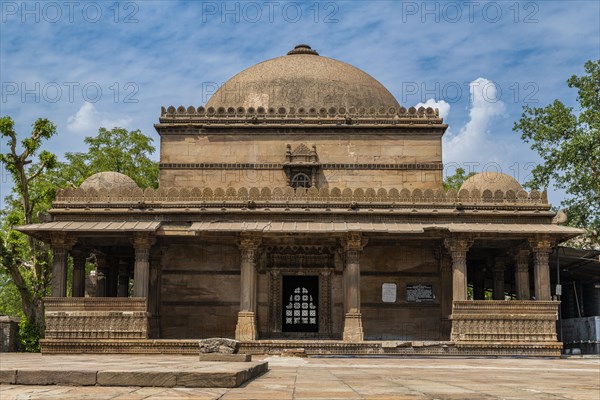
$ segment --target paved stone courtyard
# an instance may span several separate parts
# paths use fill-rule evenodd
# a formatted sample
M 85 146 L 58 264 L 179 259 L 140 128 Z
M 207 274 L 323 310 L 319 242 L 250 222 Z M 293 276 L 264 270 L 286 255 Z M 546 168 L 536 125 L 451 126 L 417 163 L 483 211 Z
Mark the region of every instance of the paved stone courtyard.
M 559 399 L 600 400 L 600 358 L 542 359 L 510 359 L 396 358 L 318 358 L 254 357 L 254 361 L 263 359 L 269 362 L 269 372 L 235 389 L 108 387 L 38 386 L 0 385 L 0 399 L 179 399 L 183 398 L 228 400 L 237 399 L 273 399 L 277 400 L 298 399 L 394 399 Z M 91 362 L 114 362 L 114 356 L 93 356 Z M 197 357 L 180 356 L 184 360 L 189 358 L 189 363 L 197 363 Z M 3 357 L 7 354 L 0 354 L 0 369 Z M 44 356 L 48 361 L 56 356 Z M 89 356 L 71 356 L 75 359 Z

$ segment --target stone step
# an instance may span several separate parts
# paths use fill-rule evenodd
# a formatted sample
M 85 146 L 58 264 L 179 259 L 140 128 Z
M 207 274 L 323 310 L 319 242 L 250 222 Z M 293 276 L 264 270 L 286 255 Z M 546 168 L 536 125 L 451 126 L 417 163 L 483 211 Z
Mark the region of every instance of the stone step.
M 268 362 L 196 362 L 188 366 L 184 365 L 172 365 L 150 364 L 146 366 L 134 365 L 118 367 L 113 362 L 105 365 L 96 363 L 76 369 L 70 369 L 61 362 L 60 356 L 48 357 L 38 368 L 30 365 L 19 365 L 19 361 L 12 363 L 3 363 L 0 373 L 0 384 L 35 385 L 115 386 L 166 387 L 228 388 L 234 388 L 239 386 L 250 379 L 260 376 L 268 370 Z M 59 361 L 54 364 L 53 359 Z

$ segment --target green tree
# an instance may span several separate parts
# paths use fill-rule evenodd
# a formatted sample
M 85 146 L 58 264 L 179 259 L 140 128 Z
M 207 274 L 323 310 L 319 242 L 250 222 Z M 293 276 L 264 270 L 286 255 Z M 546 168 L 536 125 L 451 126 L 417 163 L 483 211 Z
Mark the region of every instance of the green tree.
M 114 128 L 110 130 L 101 127 L 95 137 L 86 137 L 84 141 L 88 146 L 87 152 L 69 153 L 64 154 L 67 162 L 62 164 L 57 178 L 59 185 L 77 187 L 88 177 L 98 172 L 111 171 L 122 173 L 133 179 L 141 188 L 158 187 L 159 168 L 157 162 L 150 159 L 150 155 L 155 151 L 151 138 L 142 134 L 140 130 L 131 131 L 121 128 Z
M 600 246 L 600 60 L 586 62 L 584 66 L 586 74 L 582 76 L 574 75 L 566 81 L 570 88 L 576 88 L 578 92 L 577 100 L 579 104 L 577 111 L 558 100 L 547 106 L 538 108 L 524 107 L 520 120 L 514 124 L 513 130 L 521 133 L 521 138 L 530 145 L 541 157 L 543 161 L 532 170 L 532 178 L 524 184 L 530 188 L 541 189 L 547 187 L 552 181 L 557 188 L 565 190 L 568 197 L 560 204 L 567 209 L 568 225 L 587 229 L 587 233 L 584 238 L 583 245 L 596 247 Z
M 7 209 L 2 211 L 2 223 L 0 227 L 0 268 L 8 273 L 19 294 L 23 314 L 31 326 L 43 326 L 43 308 L 42 299 L 47 293 L 50 283 L 50 256 L 47 246 L 41 242 L 12 230 L 12 226 L 20 224 L 30 224 L 36 221 L 37 212 L 47 209 L 49 204 L 47 192 L 39 190 L 38 182 L 43 181 L 44 174 L 56 167 L 57 161 L 55 155 L 45 150 L 40 151 L 42 144 L 56 134 L 56 126 L 47 119 L 39 119 L 35 121 L 31 134 L 21 141 L 19 145 L 12 118 L 5 116 L 0 119 L 0 138 L 7 140 L 7 153 L 0 153 L 0 161 L 11 175 L 14 183 L 13 194 L 7 198 Z
M 472 172 L 468 174 L 464 173 L 467 172 L 462 168 L 457 168 L 454 175 L 448 176 L 444 179 L 443 184 L 444 190 L 448 191 L 450 189 L 454 189 L 458 191 L 465 180 L 476 174 Z

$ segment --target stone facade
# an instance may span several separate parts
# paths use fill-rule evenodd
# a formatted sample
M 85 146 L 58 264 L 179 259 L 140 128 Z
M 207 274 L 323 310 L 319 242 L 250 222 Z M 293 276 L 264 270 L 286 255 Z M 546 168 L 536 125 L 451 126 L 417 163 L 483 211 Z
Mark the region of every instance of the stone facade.
M 326 59 L 302 45 L 287 55 L 251 68 L 234 78 L 232 88 L 264 88 L 277 84 L 274 77 L 283 74 L 298 85 L 331 80 L 330 68 L 338 68 L 339 87 L 360 86 L 351 96 L 321 98 L 308 105 L 306 96 L 274 105 L 275 98 L 236 92 L 232 102 L 213 97 L 205 107 L 164 107 L 155 126 L 161 137 L 159 189 L 137 189 L 129 178 L 115 173 L 93 175 L 77 189 L 59 189 L 48 222 L 18 228 L 51 244 L 54 249 L 53 298 L 47 300 L 47 338 L 42 347 L 47 352 L 75 351 L 106 352 L 193 352 L 192 339 L 223 337 L 239 339 L 242 351 L 255 352 L 306 345 L 313 354 L 495 354 L 556 355 L 560 348 L 551 328 L 557 305 L 551 299 L 548 254 L 557 243 L 579 234 L 579 230 L 557 225 L 545 192 L 523 190 L 517 181 L 503 174 L 480 174 L 468 179 L 461 190 L 443 190 L 441 137 L 448 127 L 433 108 L 402 108 L 383 86 L 363 72 L 339 62 Z M 82 268 L 88 258 L 96 263 L 95 299 L 83 298 L 85 279 Z M 67 259 L 73 257 L 73 300 L 65 300 Z M 491 290 L 496 301 L 482 301 Z M 306 66 L 316 67 L 307 77 Z M 260 73 L 266 67 L 273 75 Z

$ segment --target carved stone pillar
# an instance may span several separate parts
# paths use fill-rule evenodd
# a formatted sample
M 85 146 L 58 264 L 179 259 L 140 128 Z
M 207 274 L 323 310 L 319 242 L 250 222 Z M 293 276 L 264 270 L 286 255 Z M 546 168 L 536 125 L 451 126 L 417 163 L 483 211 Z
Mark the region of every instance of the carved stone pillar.
M 505 260 L 501 257 L 496 257 L 493 270 L 493 300 L 505 300 L 504 294 L 505 284 L 504 278 L 505 272 Z
M 256 286 L 257 280 L 256 261 L 258 249 L 260 245 L 260 238 L 250 234 L 246 234 L 242 233 L 240 237 L 239 246 L 241 253 L 241 284 L 240 307 L 235 335 L 236 340 L 245 341 L 257 340 L 256 317 Z
M 515 258 L 516 266 L 516 275 L 515 277 L 517 293 L 517 300 L 530 300 L 531 296 L 530 292 L 529 273 L 529 262 L 530 252 L 526 249 L 519 249 L 516 254 Z
M 486 271 L 492 266 L 488 262 L 488 260 L 482 260 L 473 271 L 473 300 L 485 300 L 485 285 Z
M 150 267 L 149 292 L 147 298 L 148 299 L 147 303 L 149 315 L 149 332 L 150 338 L 160 338 L 160 317 L 159 313 L 160 309 L 160 288 L 162 268 L 162 260 L 165 248 L 163 247 L 157 248 L 155 247 L 150 255 Z
M 332 269 L 324 269 L 319 272 L 320 277 L 319 284 L 319 333 L 328 337 L 330 337 L 332 333 L 332 324 L 331 313 L 332 305 L 331 301 L 332 281 Z
M 450 321 L 450 316 L 452 312 L 452 261 L 447 255 L 442 252 L 439 252 L 440 278 L 441 297 L 440 302 L 441 315 L 440 330 L 441 337 L 447 339 L 450 337 L 451 326 Z
M 346 310 L 343 337 L 343 341 L 354 342 L 364 341 L 362 323 L 362 318 L 360 308 L 360 255 L 362 250 L 366 244 L 366 239 L 359 233 L 350 233 L 344 241 L 345 259 L 346 263 L 345 268 L 345 284 Z
M 268 293 L 269 301 L 269 333 L 276 337 L 281 333 L 282 327 L 282 303 L 281 298 L 282 284 L 281 271 L 278 269 L 272 269 L 267 272 L 269 278 L 268 285 L 269 289 Z
M 149 285 L 149 256 L 150 250 L 154 242 L 154 237 L 144 233 L 135 233 L 133 239 L 133 244 L 135 251 L 134 280 L 134 297 L 148 297 Z
M 65 235 L 57 234 L 52 239 L 53 258 L 52 275 L 52 297 L 66 297 L 67 293 L 67 275 L 68 267 L 67 263 L 68 259 L 68 252 L 74 243 L 74 239 L 65 237 Z
M 534 270 L 535 298 L 538 300 L 551 300 L 550 276 L 549 269 L 549 255 L 552 250 L 552 242 L 547 239 L 533 239 L 529 241 L 533 251 L 534 265 Z
M 95 297 L 106 297 L 107 293 L 107 275 L 108 273 L 107 268 L 106 257 L 103 253 L 97 252 L 95 253 L 96 265 L 96 290 Z
M 441 305 L 442 318 L 448 319 L 452 311 L 452 263 L 451 259 L 442 255 L 440 262 L 440 272 L 441 300 Z
M 107 277 L 107 297 L 116 297 L 118 289 L 118 258 L 111 256 L 107 257 L 108 264 L 107 267 L 108 276 Z
M 71 253 L 73 260 L 72 290 L 72 297 L 85 297 L 85 276 L 86 254 L 83 249 L 79 248 L 75 248 Z
M 453 301 L 467 300 L 467 272 L 466 259 L 468 250 L 472 243 L 472 240 L 465 238 L 448 238 L 444 243 L 451 256 L 452 260 Z
M 117 297 L 128 297 L 129 293 L 129 265 L 125 260 L 121 258 L 118 264 L 118 280 Z

